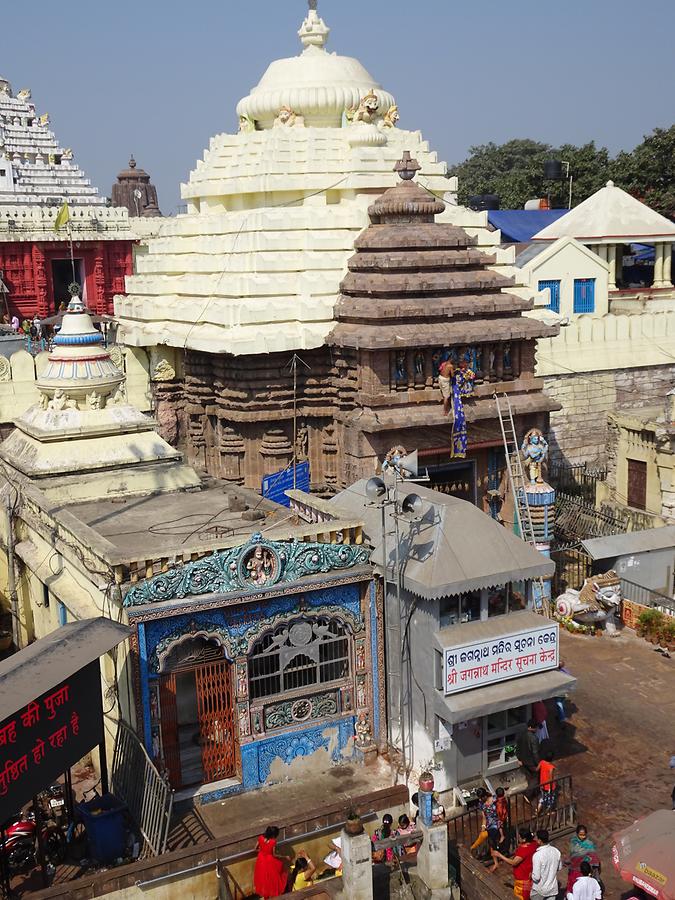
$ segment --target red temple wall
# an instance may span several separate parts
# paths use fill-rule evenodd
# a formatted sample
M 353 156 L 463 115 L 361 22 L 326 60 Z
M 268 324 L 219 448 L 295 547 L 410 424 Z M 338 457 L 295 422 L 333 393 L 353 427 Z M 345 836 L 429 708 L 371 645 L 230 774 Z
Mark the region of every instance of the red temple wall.
M 68 242 L 46 242 L 0 242 L 0 269 L 3 273 L 3 279 L 9 290 L 8 301 L 10 317 L 16 314 L 21 320 L 37 315 L 45 317 L 53 314 L 67 297 L 55 297 L 51 262 L 55 259 L 70 259 Z M 113 295 L 125 293 L 125 276 L 132 274 L 133 260 L 133 242 L 129 240 L 114 241 L 74 241 L 74 257 L 83 261 L 85 299 L 89 309 L 98 314 L 113 314 Z

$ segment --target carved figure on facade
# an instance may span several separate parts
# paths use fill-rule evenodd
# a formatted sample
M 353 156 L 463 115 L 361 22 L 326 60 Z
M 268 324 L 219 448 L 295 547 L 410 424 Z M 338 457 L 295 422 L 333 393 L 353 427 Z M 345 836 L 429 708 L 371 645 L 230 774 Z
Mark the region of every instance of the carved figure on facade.
M 20 89 L 16 96 L 18 100 L 25 102 L 29 101 L 33 95 L 30 88 Z
M 359 713 L 355 725 L 355 730 L 356 738 L 355 743 L 358 748 L 363 749 L 370 747 L 373 743 L 368 712 L 364 711 Z
M 152 372 L 152 381 L 170 381 L 175 379 L 176 375 L 175 370 L 166 359 L 160 359 L 155 365 Z
M 422 351 L 418 351 L 414 357 L 414 367 L 415 377 L 417 381 L 423 378 L 425 373 L 425 356 Z
M 308 452 L 309 434 L 307 426 L 303 421 L 298 428 L 296 438 L 296 446 L 295 451 L 297 460 L 304 460 L 308 459 Z
M 287 106 L 282 106 L 273 122 L 273 128 L 283 127 L 287 128 L 296 127 L 304 127 L 304 118 L 296 113 L 295 113 L 293 109 Z
M 542 431 L 536 428 L 531 428 L 525 435 L 524 439 L 521 446 L 521 453 L 525 462 L 529 478 L 531 484 L 543 484 L 543 479 L 542 471 L 548 456 L 548 444 L 544 437 Z
M 251 732 L 249 710 L 248 703 L 244 702 L 245 703 L 239 703 L 237 707 L 238 715 L 238 728 L 240 737 L 249 737 Z
M 124 606 L 132 606 L 201 594 L 240 591 L 262 586 L 294 581 L 305 576 L 365 564 L 370 559 L 370 550 L 364 546 L 354 545 L 291 541 L 285 542 L 268 541 L 258 532 L 244 545 L 224 551 L 218 551 L 209 556 L 185 564 L 140 582 L 128 591 L 124 600 Z
M 373 124 L 377 118 L 379 106 L 379 102 L 377 97 L 372 88 L 367 94 L 362 97 L 357 107 L 353 107 L 345 111 L 345 115 L 348 122 L 352 124 L 360 123 Z
M 236 693 L 238 698 L 244 698 L 248 696 L 248 679 L 247 664 L 246 660 L 236 662 Z
M 8 83 L 4 81 L 0 80 L 0 95 L 10 95 L 10 87 Z
M 117 388 L 115 392 L 107 402 L 109 404 L 114 406 L 127 405 L 128 402 L 125 385 L 123 381 Z
M 50 123 L 50 117 L 49 112 L 39 116 L 39 124 L 42 126 L 48 126 Z
M 66 409 L 70 409 L 77 408 L 77 404 L 75 400 L 69 398 L 63 389 L 57 388 L 54 393 L 53 397 L 48 401 L 47 408 L 54 411 L 62 411 Z
M 65 148 L 62 153 L 61 156 L 62 160 L 64 160 L 69 161 L 73 159 L 73 150 L 70 148 Z
M 401 385 L 407 385 L 408 379 L 408 375 L 405 351 L 397 351 L 395 359 L 395 383 Z
M 367 697 L 366 680 L 365 675 L 358 675 L 356 682 L 356 702 L 357 708 L 367 707 Z
M 357 641 L 355 651 L 356 672 L 361 672 L 365 670 L 366 666 L 366 658 L 365 643 L 362 641 Z
M 0 356 L 0 382 L 6 382 L 11 380 L 11 368 L 9 360 L 5 356 Z
M 400 117 L 397 105 L 391 105 L 383 117 L 381 126 L 391 128 L 396 127 Z
M 86 402 L 88 409 L 93 410 L 98 410 L 102 409 L 104 404 L 102 395 L 96 391 L 92 391 L 86 395 Z
M 612 626 L 615 626 L 614 617 L 620 606 L 622 599 L 622 595 L 620 578 L 613 569 L 605 573 L 586 578 L 580 590 L 569 588 L 555 599 L 556 614 L 562 618 L 570 618 L 580 624 L 597 624 L 604 621 L 609 630 L 614 630 Z
M 245 133 L 252 132 L 256 130 L 256 125 L 255 121 L 250 117 L 246 115 L 240 115 L 239 118 L 238 129 L 239 133 Z

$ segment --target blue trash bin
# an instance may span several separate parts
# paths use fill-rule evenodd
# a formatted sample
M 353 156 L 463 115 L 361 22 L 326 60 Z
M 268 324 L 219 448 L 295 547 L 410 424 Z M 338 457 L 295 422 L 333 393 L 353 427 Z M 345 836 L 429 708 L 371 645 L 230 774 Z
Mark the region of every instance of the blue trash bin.
M 100 862 L 109 863 L 124 855 L 126 847 L 126 836 L 124 824 L 124 818 L 127 806 L 108 793 L 100 797 L 96 797 L 90 801 L 78 805 L 78 809 L 86 830 L 90 856 Z

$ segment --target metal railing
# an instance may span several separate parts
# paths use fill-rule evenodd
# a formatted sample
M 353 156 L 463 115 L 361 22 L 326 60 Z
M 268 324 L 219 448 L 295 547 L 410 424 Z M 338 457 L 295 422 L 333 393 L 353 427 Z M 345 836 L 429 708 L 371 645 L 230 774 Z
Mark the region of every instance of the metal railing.
M 675 616 L 675 600 L 671 597 L 662 593 L 635 583 L 622 577 L 620 578 L 621 590 L 621 594 L 623 598 L 644 606 L 657 609 L 667 615 Z
M 554 488 L 569 495 L 578 496 L 594 505 L 596 497 L 596 487 L 598 483 L 606 480 L 607 470 L 603 468 L 589 469 L 587 464 L 570 465 L 554 462 L 549 464 L 547 479 Z

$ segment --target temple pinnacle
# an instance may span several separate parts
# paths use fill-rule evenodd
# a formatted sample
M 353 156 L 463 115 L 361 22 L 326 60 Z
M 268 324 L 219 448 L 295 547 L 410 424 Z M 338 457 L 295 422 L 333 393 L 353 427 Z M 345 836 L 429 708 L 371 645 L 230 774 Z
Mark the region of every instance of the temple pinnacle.
M 315 11 L 317 10 L 317 6 L 318 0 L 308 0 L 308 6 L 310 11 L 314 10 Z

